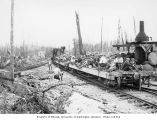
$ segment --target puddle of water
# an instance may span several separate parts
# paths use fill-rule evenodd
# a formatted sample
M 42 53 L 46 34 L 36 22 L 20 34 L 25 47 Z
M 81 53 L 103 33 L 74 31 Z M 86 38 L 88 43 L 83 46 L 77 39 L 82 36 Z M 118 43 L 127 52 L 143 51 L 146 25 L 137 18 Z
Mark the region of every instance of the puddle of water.
M 65 105 L 65 111 L 66 109 L 67 113 L 74 114 L 92 114 L 90 113 L 95 114 L 101 114 L 105 113 L 99 108 L 103 106 L 103 104 L 99 102 L 83 96 L 76 92 L 73 92 L 72 96 L 69 98 Z

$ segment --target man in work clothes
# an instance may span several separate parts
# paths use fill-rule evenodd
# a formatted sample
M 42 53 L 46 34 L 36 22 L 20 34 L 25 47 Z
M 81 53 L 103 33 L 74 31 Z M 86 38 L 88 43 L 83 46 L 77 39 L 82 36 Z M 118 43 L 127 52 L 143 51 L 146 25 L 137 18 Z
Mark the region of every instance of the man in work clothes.
M 63 73 L 63 71 L 62 73 L 60 69 L 56 67 L 54 70 L 54 79 L 60 79 L 58 80 L 62 81 Z
M 49 71 L 50 70 L 52 70 L 52 62 L 51 58 L 48 62 Z

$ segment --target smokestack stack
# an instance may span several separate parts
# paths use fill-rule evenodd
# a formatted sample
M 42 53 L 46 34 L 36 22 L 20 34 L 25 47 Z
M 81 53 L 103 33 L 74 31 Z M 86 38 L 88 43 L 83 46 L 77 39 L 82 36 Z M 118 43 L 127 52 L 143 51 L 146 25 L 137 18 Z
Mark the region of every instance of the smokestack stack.
M 144 21 L 140 21 L 140 32 L 144 32 Z
M 144 21 L 140 21 L 140 27 L 139 25 L 140 29 L 140 30 L 137 36 L 136 37 L 135 41 L 138 42 L 148 41 L 148 36 L 145 34 L 144 29 Z

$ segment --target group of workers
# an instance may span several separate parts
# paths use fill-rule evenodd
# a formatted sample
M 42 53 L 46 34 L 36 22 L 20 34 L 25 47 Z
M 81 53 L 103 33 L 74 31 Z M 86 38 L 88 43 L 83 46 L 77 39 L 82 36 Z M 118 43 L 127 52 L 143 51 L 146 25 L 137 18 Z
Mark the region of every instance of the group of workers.
M 131 56 L 134 56 L 130 53 L 128 56 L 126 53 L 116 53 L 118 54 L 108 55 L 91 55 L 79 57 L 70 56 L 70 58 L 68 58 L 65 60 L 63 59 L 67 56 L 60 56 L 60 57 L 56 59 L 62 61 L 60 62 L 69 63 L 76 66 L 76 67 L 80 68 L 84 67 L 91 68 L 95 68 L 101 70 L 110 71 L 114 71 L 118 69 L 123 69 L 125 66 L 125 71 L 129 71 L 131 68 L 131 70 L 136 68 L 134 68 L 135 63 L 135 59 Z
M 94 56 L 80 57 L 77 58 L 72 56 L 68 57 L 69 56 L 61 56 L 58 58 L 59 57 L 54 58 L 58 61 L 70 64 L 75 65 L 80 68 L 82 67 L 93 68 L 98 68 L 102 70 L 115 71 L 113 70 L 120 69 L 125 69 L 123 70 L 127 71 L 134 69 L 137 69 L 135 68 L 134 68 L 134 64 L 135 60 L 133 58 L 129 57 L 128 58 L 126 54 L 125 53 L 125 58 L 123 54 L 114 54 L 116 55 L 112 55 L 108 57 L 104 55 L 96 56 Z M 54 77 L 56 79 L 62 80 L 63 74 L 63 73 L 58 66 L 57 67 L 53 69 Z M 49 70 L 52 70 L 52 63 L 53 59 L 50 59 L 48 64 L 49 68 Z M 126 60 L 123 59 L 126 58 Z

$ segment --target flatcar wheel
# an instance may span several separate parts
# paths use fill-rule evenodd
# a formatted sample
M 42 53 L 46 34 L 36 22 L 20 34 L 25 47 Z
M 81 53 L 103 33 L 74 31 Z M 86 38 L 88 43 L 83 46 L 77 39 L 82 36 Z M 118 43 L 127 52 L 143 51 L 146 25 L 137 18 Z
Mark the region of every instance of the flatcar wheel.
M 117 87 L 120 88 L 121 86 L 121 78 L 119 76 L 117 79 Z

